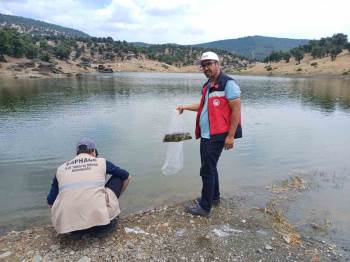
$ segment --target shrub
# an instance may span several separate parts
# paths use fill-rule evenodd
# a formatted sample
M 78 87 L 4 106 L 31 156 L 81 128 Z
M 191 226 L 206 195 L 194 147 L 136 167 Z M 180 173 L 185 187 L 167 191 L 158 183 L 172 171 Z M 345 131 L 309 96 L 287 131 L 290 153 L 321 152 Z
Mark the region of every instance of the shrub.
M 317 67 L 318 63 L 316 62 L 312 62 L 310 65 L 314 67 Z
M 50 55 L 49 57 L 48 53 L 42 53 L 40 56 L 40 60 L 44 61 L 45 62 L 49 62 L 50 60 Z
M 302 72 L 302 68 L 299 67 L 296 71 L 300 72 L 301 70 Z
M 25 49 L 25 56 L 30 59 L 36 58 L 37 57 L 39 53 L 39 48 L 35 45 L 30 43 L 28 44 L 27 45 Z
M 345 47 L 348 51 L 350 54 L 350 43 L 347 43 Z
M 332 62 L 333 61 L 335 61 L 337 55 L 341 53 L 342 52 L 342 48 L 338 46 L 333 46 L 330 51 L 331 55 Z
M 272 71 L 272 69 L 271 65 L 267 65 L 269 66 L 265 66 L 265 69 L 268 71 Z
M 60 45 L 59 45 L 54 48 L 54 54 L 57 58 L 62 60 L 67 59 L 68 59 L 71 51 L 70 52 L 70 47 L 66 45 L 62 45 L 64 44 Z

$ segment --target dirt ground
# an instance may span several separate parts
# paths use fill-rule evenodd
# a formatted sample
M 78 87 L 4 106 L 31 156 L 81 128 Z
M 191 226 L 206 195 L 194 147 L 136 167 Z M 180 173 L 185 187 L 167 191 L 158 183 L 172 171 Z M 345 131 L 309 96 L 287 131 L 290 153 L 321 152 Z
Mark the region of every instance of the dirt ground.
M 252 75 L 281 76 L 318 77 L 331 77 L 350 78 L 350 52 L 344 51 L 337 56 L 335 61 L 331 61 L 331 57 L 327 57 L 320 59 L 313 59 L 310 55 L 306 55 L 302 61 L 298 63 L 292 58 L 288 63 L 281 61 L 277 63 L 252 63 L 242 70 L 235 72 L 226 72 L 231 74 Z M 0 76 L 14 78 L 52 78 L 72 76 L 78 75 L 82 73 L 96 72 L 99 64 L 92 64 L 88 67 L 79 66 L 79 61 L 64 61 L 56 59 L 51 60 L 55 64 L 56 72 L 42 72 L 37 69 L 40 61 L 25 59 L 23 58 L 19 59 L 5 56 L 7 63 L 0 63 Z M 201 72 L 199 67 L 195 65 L 180 67 L 169 65 L 164 63 L 143 58 L 143 59 L 132 58 L 130 60 L 110 62 L 103 62 L 103 66 L 111 69 L 115 72 Z M 18 67 L 18 65 L 23 65 L 34 61 L 34 67 Z
M 307 236 L 300 235 L 269 205 L 264 208 L 255 208 L 243 206 L 241 197 L 223 199 L 219 207 L 215 207 L 210 218 L 195 217 L 184 212 L 184 206 L 195 202 L 189 201 L 168 207 L 166 206 L 126 216 L 120 218 L 117 230 L 103 239 L 99 239 L 86 236 L 81 240 L 72 240 L 69 235 L 57 235 L 51 226 L 35 228 L 20 232 L 13 231 L 4 236 L 0 237 L 0 261 L 148 261 L 290 261 L 350 261 L 350 257 L 337 248 L 334 244 L 316 240 Z
M 79 62 L 77 61 L 64 61 L 56 59 L 52 59 L 50 63 L 54 64 L 55 72 L 39 70 L 39 65 L 43 62 L 38 60 L 33 60 L 22 58 L 15 58 L 6 56 L 7 63 L 0 63 L 0 76 L 8 78 L 58 78 L 63 77 L 76 76 L 83 73 L 96 72 L 96 68 L 101 64 L 95 63 L 97 64 L 92 63 L 91 66 L 87 67 L 78 66 Z M 102 65 L 113 70 L 113 72 L 200 72 L 199 66 L 194 65 L 181 67 L 181 68 L 170 65 L 164 63 L 146 59 L 132 59 L 122 62 L 118 61 L 114 62 L 104 62 Z
M 323 76 L 346 77 L 350 77 L 350 54 L 348 51 L 344 51 L 336 57 L 335 61 L 332 61 L 330 57 L 327 57 L 319 59 L 313 59 L 310 54 L 305 55 L 304 59 L 298 63 L 292 58 L 287 64 L 284 60 L 276 63 L 258 63 L 252 64 L 246 68 L 248 69 L 242 71 L 241 74 L 248 75 L 290 76 L 300 76 L 304 77 L 311 76 Z

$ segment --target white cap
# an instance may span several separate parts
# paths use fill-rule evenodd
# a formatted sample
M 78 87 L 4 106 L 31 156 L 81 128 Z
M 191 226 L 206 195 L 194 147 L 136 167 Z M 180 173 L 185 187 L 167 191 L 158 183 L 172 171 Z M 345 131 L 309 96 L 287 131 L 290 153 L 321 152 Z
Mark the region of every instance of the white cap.
M 207 51 L 209 52 L 204 52 L 201 57 L 199 62 L 206 60 L 210 60 L 219 61 L 218 55 L 215 53 L 211 51 Z

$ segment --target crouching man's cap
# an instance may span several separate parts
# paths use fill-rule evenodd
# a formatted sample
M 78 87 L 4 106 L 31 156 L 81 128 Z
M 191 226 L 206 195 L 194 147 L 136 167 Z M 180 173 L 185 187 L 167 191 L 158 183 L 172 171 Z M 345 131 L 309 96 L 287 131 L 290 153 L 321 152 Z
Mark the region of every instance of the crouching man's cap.
M 82 138 L 78 143 L 76 147 L 76 150 L 79 151 L 83 145 L 85 148 L 83 149 L 90 150 L 96 149 L 96 145 L 94 141 L 88 138 Z

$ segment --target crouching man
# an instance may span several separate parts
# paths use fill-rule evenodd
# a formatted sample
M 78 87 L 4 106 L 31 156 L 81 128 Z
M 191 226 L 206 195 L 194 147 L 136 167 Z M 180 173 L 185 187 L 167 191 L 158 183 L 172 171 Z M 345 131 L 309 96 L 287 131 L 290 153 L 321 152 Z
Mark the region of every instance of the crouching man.
M 70 233 L 73 239 L 81 239 L 85 233 L 96 237 L 101 237 L 115 230 L 120 212 L 118 199 L 127 187 L 130 180 L 130 176 L 128 172 L 118 167 L 103 158 L 99 158 L 95 143 L 91 139 L 83 138 L 78 143 L 76 149 L 77 153 L 76 157 L 60 166 L 57 171 L 52 183 L 50 191 L 47 197 L 47 202 L 51 210 L 51 219 L 54 227 L 59 234 Z M 106 182 L 106 174 L 111 174 L 110 179 Z

